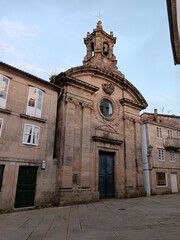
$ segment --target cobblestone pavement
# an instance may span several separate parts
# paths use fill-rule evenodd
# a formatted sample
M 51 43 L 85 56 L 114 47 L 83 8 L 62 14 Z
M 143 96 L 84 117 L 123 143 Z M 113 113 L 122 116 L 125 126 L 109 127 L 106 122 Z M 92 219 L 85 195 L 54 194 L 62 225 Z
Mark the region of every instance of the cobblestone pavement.
M 0 240 L 132 240 L 180 240 L 180 194 L 169 194 L 171 195 L 166 195 L 129 199 L 118 199 L 102 200 L 98 202 L 64 207 L 50 208 L 9 213 L 0 215 Z

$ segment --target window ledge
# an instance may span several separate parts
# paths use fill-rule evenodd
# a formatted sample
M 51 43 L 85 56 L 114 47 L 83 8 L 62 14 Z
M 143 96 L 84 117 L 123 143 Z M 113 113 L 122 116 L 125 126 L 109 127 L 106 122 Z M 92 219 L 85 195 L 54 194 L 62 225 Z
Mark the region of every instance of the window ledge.
M 8 109 L 4 109 L 0 107 L 0 112 L 8 114 L 11 114 L 12 111 Z
M 32 116 L 25 114 L 20 114 L 20 117 L 33 120 L 44 123 L 46 123 L 47 120 L 45 119 Z
M 157 188 L 167 188 L 169 186 L 167 185 L 163 185 L 165 186 L 161 185 L 157 185 Z
M 38 145 L 39 144 L 35 144 L 23 142 L 23 144 L 22 142 L 23 146 L 25 146 L 36 147 L 37 149 Z

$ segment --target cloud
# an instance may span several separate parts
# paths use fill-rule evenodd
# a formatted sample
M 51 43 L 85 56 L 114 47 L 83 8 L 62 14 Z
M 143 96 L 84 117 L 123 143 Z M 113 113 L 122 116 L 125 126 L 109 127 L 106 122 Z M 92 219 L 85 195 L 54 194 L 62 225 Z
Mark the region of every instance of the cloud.
M 40 31 L 37 25 L 27 25 L 23 23 L 16 21 L 12 21 L 4 19 L 0 21 L 0 52 L 1 56 L 5 56 L 6 55 L 11 57 L 12 58 L 13 56 L 17 58 L 27 57 L 31 57 L 32 53 L 30 50 L 32 48 L 34 40 L 36 40 L 38 35 L 40 35 Z
M 4 19 L 0 21 L 0 31 L 2 36 L 10 38 L 33 37 L 37 35 L 37 30 L 39 30 L 37 26 L 35 25 L 26 25 L 23 23 L 16 21 L 12 21 Z
M 4 52 L 5 54 L 9 54 L 17 57 L 22 57 L 23 55 L 22 53 L 18 52 L 15 48 L 15 47 L 10 44 L 9 44 L 3 40 L 1 38 L 0 43 L 0 52 L 3 56 Z
M 9 64 L 21 70 L 36 76 L 44 79 L 50 78 L 48 77 L 49 75 L 50 69 L 47 68 L 49 67 L 43 66 L 39 66 L 39 63 L 35 63 L 34 61 L 34 63 L 26 61 L 12 60 L 12 61 L 7 64 Z
M 61 62 L 67 66 L 67 70 L 69 68 L 71 68 L 75 66 L 75 64 L 73 64 L 67 59 L 62 59 Z
M 161 95 L 152 96 L 154 95 L 148 96 L 147 97 L 148 99 L 152 101 L 165 102 L 175 100 L 177 99 L 176 96 L 174 96 L 166 94 L 159 94 Z
M 166 99 L 162 96 L 158 95 L 160 96 L 149 96 L 147 97 L 149 100 L 157 102 L 157 101 L 160 102 L 166 102 Z
M 177 99 L 178 99 L 177 96 L 174 96 L 166 94 L 161 94 L 159 95 L 152 95 L 147 97 L 147 101 L 149 105 L 148 109 L 149 108 L 152 112 L 152 105 L 153 107 L 153 108 L 157 108 L 160 113 L 170 114 L 176 113 L 174 114 L 179 115 L 179 112 L 176 110 L 179 109 L 179 105 Z
M 36 76 L 38 76 L 44 79 L 48 79 L 52 75 L 51 73 L 55 71 L 58 73 L 65 70 L 61 67 L 57 66 L 53 67 L 49 65 L 47 60 L 43 60 L 45 55 L 40 54 L 38 47 L 42 43 L 41 35 L 42 37 L 42 30 L 35 24 L 26 24 L 22 22 L 18 21 L 14 21 L 5 19 L 1 19 L 0 22 L 0 52 L 1 60 L 5 62 L 9 59 L 7 63 L 12 65 L 20 69 L 30 73 Z M 70 64 L 66 62 L 66 64 Z
M 57 66 L 53 67 L 44 66 L 40 66 L 38 62 L 36 63 L 28 62 L 22 61 L 24 62 L 18 61 L 12 61 L 10 64 L 15 67 L 19 69 L 24 71 L 41 78 L 47 80 L 49 80 L 50 76 L 54 74 L 58 75 L 61 71 L 62 72 L 66 70 L 61 67 Z
M 62 67 L 58 66 L 55 66 L 53 71 L 52 69 L 51 71 L 52 73 L 50 74 L 60 74 L 58 73 L 62 72 L 66 71 L 66 69 Z M 52 68 L 53 70 L 53 67 Z

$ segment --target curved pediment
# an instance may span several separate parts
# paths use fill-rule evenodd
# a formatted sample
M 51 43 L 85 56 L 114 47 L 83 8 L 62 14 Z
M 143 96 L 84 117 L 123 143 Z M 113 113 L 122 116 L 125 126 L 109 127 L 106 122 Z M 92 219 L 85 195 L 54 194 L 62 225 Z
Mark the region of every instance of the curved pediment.
M 109 83 L 113 84 L 117 87 L 119 87 L 122 91 L 123 92 L 121 97 L 120 98 L 120 103 L 123 105 L 132 106 L 130 107 L 136 108 L 140 110 L 145 109 L 148 105 L 144 97 L 143 96 L 135 86 L 127 80 L 123 74 L 119 71 L 118 70 L 114 71 L 109 71 L 109 69 L 103 69 L 93 65 L 82 65 L 84 66 L 80 66 L 72 68 L 66 71 L 65 74 L 67 76 L 72 76 L 83 81 L 89 81 L 88 83 L 92 84 L 93 85 L 97 85 L 97 80 L 100 79 L 104 79 L 104 83 L 102 83 L 102 89 L 105 85 L 103 84 L 107 84 Z M 92 79 L 97 79 L 95 80 Z

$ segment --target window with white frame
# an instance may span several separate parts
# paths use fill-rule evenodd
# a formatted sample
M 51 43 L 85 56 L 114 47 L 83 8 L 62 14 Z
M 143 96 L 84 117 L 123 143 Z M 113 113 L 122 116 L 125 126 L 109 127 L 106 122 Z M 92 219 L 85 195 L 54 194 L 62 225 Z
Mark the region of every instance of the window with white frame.
M 164 149 L 158 149 L 158 160 L 160 161 L 164 161 L 165 160 L 164 153 Z
M 27 106 L 26 114 L 29 115 L 37 117 L 41 117 L 42 107 L 43 95 L 43 91 L 37 88 L 33 87 L 29 87 L 29 92 Z
M 156 174 L 157 186 L 166 186 L 167 184 L 166 177 L 166 173 L 162 172 L 156 172 Z
M 10 79 L 5 76 L 1 74 L 0 75 L 0 106 L 1 108 L 5 108 L 6 106 L 7 95 L 8 93 L 9 81 Z
M 2 128 L 3 124 L 3 120 L 4 119 L 0 118 L 0 138 L 1 136 Z
M 168 129 L 168 137 L 171 138 L 173 137 L 173 131 L 170 129 Z
M 39 126 L 29 124 L 25 124 L 24 127 L 23 140 L 23 144 L 35 145 L 37 146 L 39 142 L 39 138 L 40 128 Z
M 180 131 L 177 131 L 177 138 L 180 139 Z
M 169 153 L 169 157 L 170 161 L 175 162 L 175 152 L 174 151 L 170 151 Z
M 162 128 L 158 127 L 156 127 L 156 135 L 158 138 L 162 138 Z

